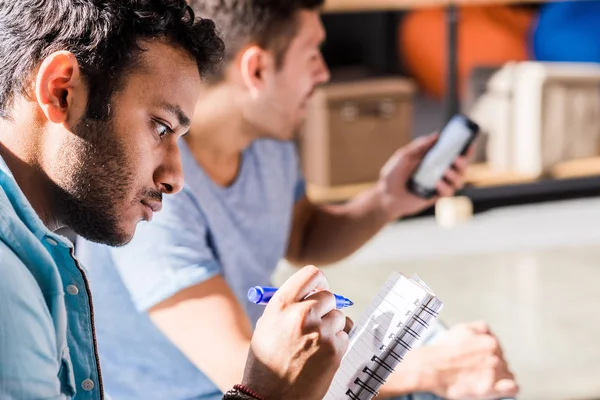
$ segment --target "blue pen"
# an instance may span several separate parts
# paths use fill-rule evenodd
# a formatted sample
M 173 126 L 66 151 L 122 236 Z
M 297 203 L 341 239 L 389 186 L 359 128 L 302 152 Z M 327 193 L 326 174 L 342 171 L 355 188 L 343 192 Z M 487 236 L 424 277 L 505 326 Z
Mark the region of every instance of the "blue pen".
M 278 289 L 273 287 L 256 286 L 248 289 L 248 300 L 256 304 L 266 305 Z M 354 304 L 351 300 L 345 297 L 340 295 L 334 294 L 336 301 L 336 308 L 339 309 L 351 306 Z

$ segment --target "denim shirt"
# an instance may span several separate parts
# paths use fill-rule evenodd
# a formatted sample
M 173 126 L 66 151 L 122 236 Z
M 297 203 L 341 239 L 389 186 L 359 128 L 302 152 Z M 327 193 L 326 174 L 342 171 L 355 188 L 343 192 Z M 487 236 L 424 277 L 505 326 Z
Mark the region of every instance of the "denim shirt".
M 89 287 L 83 270 L 74 258 L 72 244 L 64 238 L 49 231 L 39 218 L 16 183 L 4 161 L 0 157 L 0 400 L 104 399 L 103 390 L 95 339 L 93 316 Z

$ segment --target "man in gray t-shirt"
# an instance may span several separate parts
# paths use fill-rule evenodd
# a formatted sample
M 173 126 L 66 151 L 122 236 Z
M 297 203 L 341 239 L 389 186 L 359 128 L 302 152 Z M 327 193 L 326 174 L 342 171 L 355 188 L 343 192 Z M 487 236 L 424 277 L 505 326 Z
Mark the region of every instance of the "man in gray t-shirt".
M 251 285 L 266 285 L 279 260 L 284 257 L 295 264 L 326 264 L 349 256 L 389 222 L 431 206 L 434 200 L 426 201 L 406 192 L 406 180 L 435 140 L 435 135 L 420 139 L 399 150 L 382 169 L 380 183 L 342 206 L 316 206 L 307 199 L 292 140 L 304 117 L 307 102 L 314 88 L 330 77 L 319 50 L 325 34 L 318 13 L 319 0 L 240 1 L 200 0 L 191 2 L 201 16 L 213 18 L 222 29 L 228 52 L 222 73 L 201 91 L 189 135 L 180 147 L 186 183 L 181 193 L 164 199 L 164 207 L 151 223 L 140 225 L 132 242 L 123 248 L 111 249 L 79 240 L 78 255 L 89 268 L 96 305 L 100 350 L 107 390 L 117 399 L 214 399 L 241 378 L 251 335 L 262 308 L 250 305 L 244 296 Z M 484 324 L 464 324 L 445 333 L 434 344 L 415 349 L 384 386 L 380 395 L 405 399 L 472 398 L 500 398 L 514 395 L 518 389 L 504 359 L 497 341 Z M 439 194 L 448 196 L 461 186 L 466 160 L 460 158 L 438 185 Z

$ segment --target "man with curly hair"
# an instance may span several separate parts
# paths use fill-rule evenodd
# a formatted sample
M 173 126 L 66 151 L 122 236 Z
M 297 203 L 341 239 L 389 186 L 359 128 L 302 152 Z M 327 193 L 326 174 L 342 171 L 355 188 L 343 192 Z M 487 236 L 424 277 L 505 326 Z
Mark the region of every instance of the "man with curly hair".
M 197 19 L 185 0 L 0 0 L 0 399 L 5 400 L 105 399 L 95 332 L 94 311 L 85 271 L 74 257 L 72 244 L 52 231 L 67 226 L 92 241 L 118 246 L 129 242 L 139 221 L 148 220 L 160 209 L 163 195 L 179 192 L 184 184 L 177 139 L 188 131 L 202 81 L 210 76 L 223 58 L 223 45 L 211 20 Z M 257 391 L 268 398 L 290 398 L 301 392 L 318 399 L 327 388 L 347 346 L 348 321 L 335 307 L 334 296 L 324 289 L 307 301 L 301 301 L 314 289 L 328 287 L 321 271 L 307 266 L 289 280 L 265 312 L 265 317 L 249 352 L 244 376 L 238 378 L 241 385 L 228 392 L 225 398 L 248 398 Z

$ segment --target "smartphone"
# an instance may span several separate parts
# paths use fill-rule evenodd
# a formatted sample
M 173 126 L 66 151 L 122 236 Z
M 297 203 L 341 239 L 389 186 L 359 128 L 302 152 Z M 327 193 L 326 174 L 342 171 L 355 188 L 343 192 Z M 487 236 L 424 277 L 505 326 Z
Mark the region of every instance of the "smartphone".
M 431 198 L 437 194 L 436 186 L 447 170 L 456 160 L 460 155 L 464 155 L 467 150 L 477 136 L 480 130 L 478 125 L 463 115 L 456 114 L 445 126 L 435 144 L 428 151 L 409 180 L 407 186 L 410 191 L 420 197 L 425 198 Z

